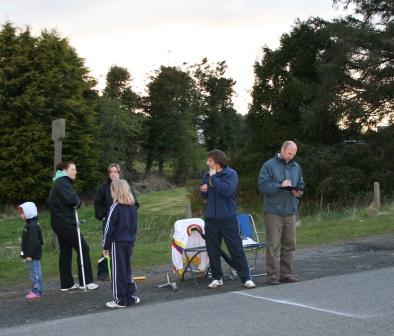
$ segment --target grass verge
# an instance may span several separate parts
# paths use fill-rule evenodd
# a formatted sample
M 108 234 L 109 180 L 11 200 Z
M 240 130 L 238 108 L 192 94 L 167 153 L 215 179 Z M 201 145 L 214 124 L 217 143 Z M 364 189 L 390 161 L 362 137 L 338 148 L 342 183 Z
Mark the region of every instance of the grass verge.
M 169 190 L 142 194 L 138 197 L 140 205 L 137 242 L 134 249 L 133 268 L 150 268 L 155 265 L 169 264 L 171 260 L 171 251 L 170 244 L 172 236 L 173 224 L 178 219 L 185 218 L 186 191 L 183 187 Z M 394 233 L 394 204 L 385 206 L 378 215 L 370 213 L 367 209 L 351 209 L 340 212 L 330 212 L 300 218 L 297 223 L 297 243 L 298 247 L 314 246 L 362 237 L 390 233 Z M 20 237 L 24 222 L 20 219 L 16 216 L 0 220 L 0 288 L 23 283 L 28 283 L 28 274 L 26 264 L 19 258 L 20 248 Z M 90 247 L 91 259 L 94 273 L 97 269 L 95 264 L 101 253 L 101 223 L 94 218 L 94 212 L 92 207 L 86 207 L 79 210 L 79 216 L 87 221 L 81 226 L 81 230 Z M 48 213 L 40 213 L 40 219 L 45 241 L 42 260 L 43 275 L 45 280 L 58 278 L 58 252 L 51 247 L 52 233 L 50 226 Z M 251 213 L 255 219 L 256 225 L 259 231 L 264 231 L 262 209 L 254 208 L 240 207 L 240 211 Z M 76 269 L 74 261 L 74 272 L 76 275 Z M 76 256 L 74 252 L 74 260 Z

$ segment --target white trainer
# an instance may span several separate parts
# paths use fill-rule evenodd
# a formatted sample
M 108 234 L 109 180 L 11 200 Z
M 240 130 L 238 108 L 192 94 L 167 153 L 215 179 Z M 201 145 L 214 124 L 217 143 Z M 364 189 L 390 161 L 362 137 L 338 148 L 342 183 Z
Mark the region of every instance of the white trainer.
M 94 283 L 90 283 L 86 285 L 86 288 L 90 290 L 94 290 L 98 288 L 99 287 L 98 284 Z M 84 289 L 84 287 L 83 286 L 79 286 L 80 289 Z
M 75 284 L 74 285 L 68 288 L 61 288 L 60 290 L 64 292 L 67 291 L 79 288 L 79 285 Z
M 87 285 L 87 289 L 92 290 L 94 290 L 98 288 L 99 286 L 98 284 L 94 283 L 90 283 L 88 284 Z
M 116 303 L 116 302 L 112 300 L 113 301 L 110 301 L 106 302 L 106 306 L 110 308 L 126 308 L 127 306 L 120 305 Z
M 140 303 L 141 301 L 142 300 L 138 297 L 136 296 L 132 297 L 136 300 L 135 301 L 134 305 L 136 305 Z
M 244 287 L 249 288 L 255 288 L 256 286 L 256 285 L 252 280 L 248 280 L 244 283 Z
M 216 279 L 212 281 L 208 286 L 208 288 L 216 288 L 220 286 L 223 286 L 223 281 L 222 279 L 216 280 Z

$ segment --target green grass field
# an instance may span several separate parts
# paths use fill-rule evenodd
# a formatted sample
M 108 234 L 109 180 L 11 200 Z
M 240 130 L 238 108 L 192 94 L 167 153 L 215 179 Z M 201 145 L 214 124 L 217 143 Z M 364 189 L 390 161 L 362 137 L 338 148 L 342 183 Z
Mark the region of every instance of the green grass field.
M 173 223 L 177 220 L 185 217 L 186 201 L 186 191 L 183 187 L 164 191 L 140 194 L 138 197 L 140 205 L 137 242 L 134 249 L 133 268 L 150 268 L 155 265 L 171 263 L 171 251 L 170 244 L 172 236 Z M 320 215 L 304 217 L 298 220 L 297 237 L 298 247 L 313 246 L 366 236 L 388 233 L 394 233 L 394 205 L 389 205 L 384 208 L 379 215 L 370 214 L 367 210 L 347 210 L 340 213 L 331 212 L 324 215 Z M 20 248 L 20 237 L 24 222 L 17 217 L 15 211 L 15 216 L 0 220 L 0 287 L 28 283 L 28 277 L 25 263 L 19 258 Z M 82 233 L 89 244 L 92 263 L 95 273 L 95 264 L 101 252 L 101 223 L 94 218 L 92 206 L 79 209 L 79 217 L 87 222 L 81 226 Z M 52 233 L 50 226 L 48 213 L 40 213 L 40 219 L 45 241 L 42 260 L 42 267 L 45 279 L 58 278 L 58 253 L 51 247 Z M 260 209 L 248 210 L 253 216 L 259 231 L 264 231 L 263 222 L 263 216 Z M 245 211 L 246 207 L 241 210 Z

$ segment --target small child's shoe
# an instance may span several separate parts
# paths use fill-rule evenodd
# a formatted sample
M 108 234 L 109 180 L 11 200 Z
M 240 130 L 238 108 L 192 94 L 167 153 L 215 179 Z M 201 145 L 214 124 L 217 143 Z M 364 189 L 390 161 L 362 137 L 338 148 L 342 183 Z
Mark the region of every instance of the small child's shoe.
M 41 298 L 41 295 L 35 293 L 31 291 L 24 297 L 29 300 L 33 300 Z

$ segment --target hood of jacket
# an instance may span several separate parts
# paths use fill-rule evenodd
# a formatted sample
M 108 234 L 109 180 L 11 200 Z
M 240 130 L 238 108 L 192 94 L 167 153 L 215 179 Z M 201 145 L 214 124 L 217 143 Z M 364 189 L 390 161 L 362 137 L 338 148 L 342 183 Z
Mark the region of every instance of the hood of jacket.
M 65 172 L 64 174 L 64 171 L 60 170 L 57 170 L 54 177 L 53 176 L 53 181 L 56 181 L 58 178 L 68 176 Z
M 18 206 L 18 209 L 19 213 L 23 213 L 26 219 L 30 219 L 36 217 L 37 217 L 38 212 L 35 203 L 31 202 L 26 202 Z

